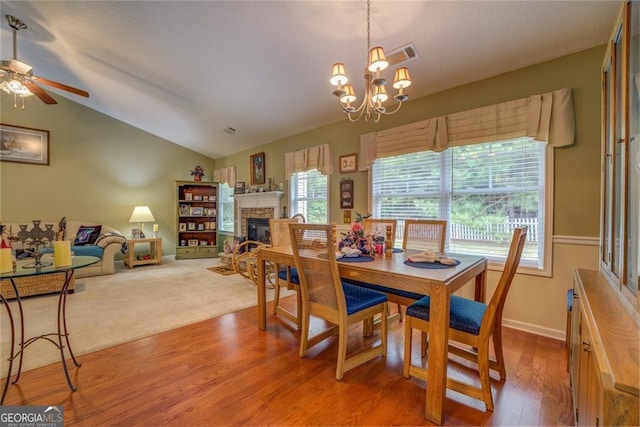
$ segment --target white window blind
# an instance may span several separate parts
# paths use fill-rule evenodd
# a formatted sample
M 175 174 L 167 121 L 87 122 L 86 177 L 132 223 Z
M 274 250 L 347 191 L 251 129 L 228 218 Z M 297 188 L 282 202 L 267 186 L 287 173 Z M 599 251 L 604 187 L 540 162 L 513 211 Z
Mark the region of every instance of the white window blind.
M 440 153 L 429 151 L 377 159 L 372 166 L 372 210 L 374 217 L 399 219 L 396 241 L 401 242 L 405 218 L 448 220 L 447 251 L 453 252 L 484 255 L 497 262 L 503 261 L 507 254 L 513 229 L 519 225 L 529 225 L 529 230 L 521 264 L 543 269 L 544 256 L 545 192 L 553 176 L 545 170 L 545 145 L 530 138 L 518 138 L 514 140 L 454 147 Z
M 305 172 L 297 172 L 292 174 L 290 180 L 290 216 L 298 214 L 302 214 L 308 223 L 328 223 L 328 176 L 322 174 L 317 170 L 313 169 Z
M 219 184 L 218 217 L 218 227 L 219 231 L 234 232 L 234 188 L 225 183 Z

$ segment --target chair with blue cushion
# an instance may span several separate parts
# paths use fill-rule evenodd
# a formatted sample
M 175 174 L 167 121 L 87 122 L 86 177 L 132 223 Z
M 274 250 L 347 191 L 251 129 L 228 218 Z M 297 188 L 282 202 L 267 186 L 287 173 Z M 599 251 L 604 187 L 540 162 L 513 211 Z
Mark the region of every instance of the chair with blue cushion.
M 462 357 L 477 364 L 481 387 L 479 388 L 447 377 L 447 388 L 484 401 L 487 410 L 493 411 L 493 402 L 490 382 L 489 369 L 498 370 L 501 380 L 506 379 L 506 371 L 504 363 L 501 332 L 503 311 L 506 297 L 519 263 L 526 238 L 527 227 L 515 228 L 503 272 L 490 302 L 486 304 L 457 296 L 451 296 L 449 331 L 449 353 Z M 426 369 L 411 364 L 412 348 L 412 329 L 429 334 L 430 297 L 426 296 L 408 307 L 406 311 L 403 376 L 407 379 L 411 376 L 426 379 Z M 496 359 L 490 359 L 489 354 L 490 338 L 492 338 Z M 462 343 L 471 348 L 463 348 L 452 344 L 451 342 Z
M 387 297 L 382 293 L 373 290 L 343 282 L 340 277 L 335 252 L 334 234 L 332 226 L 327 224 L 289 224 L 290 234 L 294 258 L 300 281 L 300 291 L 302 295 L 302 327 L 299 354 L 301 358 L 306 356 L 308 348 L 332 336 L 338 335 L 338 349 L 336 373 L 336 379 L 341 381 L 345 372 L 380 356 L 386 357 L 387 331 Z M 348 327 L 373 317 L 381 314 L 380 342 L 347 357 Z M 329 328 L 309 337 L 310 321 L 312 315 L 323 319 L 333 325 Z
M 301 296 L 299 290 L 299 280 L 297 270 L 289 266 L 285 266 L 275 265 L 274 297 L 273 306 L 273 314 L 282 316 L 295 324 L 297 330 L 301 328 Z M 295 218 L 287 219 L 269 219 L 269 225 L 270 237 L 272 246 L 291 246 L 288 224 L 295 223 L 304 222 L 304 217 L 298 214 Z M 296 314 L 293 313 L 280 306 L 280 291 L 281 287 L 286 287 L 287 289 L 296 291 Z

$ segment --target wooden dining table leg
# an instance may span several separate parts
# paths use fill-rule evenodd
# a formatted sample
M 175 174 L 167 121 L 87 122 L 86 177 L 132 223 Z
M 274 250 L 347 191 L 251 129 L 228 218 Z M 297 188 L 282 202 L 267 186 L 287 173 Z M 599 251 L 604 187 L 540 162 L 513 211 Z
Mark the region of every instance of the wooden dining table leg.
M 444 419 L 444 404 L 446 392 L 447 374 L 447 362 L 448 340 L 449 331 L 448 327 L 450 310 L 450 296 L 446 287 L 441 287 L 433 286 L 431 290 L 429 346 L 429 352 L 427 364 L 426 395 L 426 401 L 425 418 L 434 423 L 441 425 Z
M 260 330 L 266 330 L 266 294 L 265 271 L 265 261 L 258 250 L 257 259 L 257 279 L 256 283 L 257 285 L 258 307 L 258 326 Z

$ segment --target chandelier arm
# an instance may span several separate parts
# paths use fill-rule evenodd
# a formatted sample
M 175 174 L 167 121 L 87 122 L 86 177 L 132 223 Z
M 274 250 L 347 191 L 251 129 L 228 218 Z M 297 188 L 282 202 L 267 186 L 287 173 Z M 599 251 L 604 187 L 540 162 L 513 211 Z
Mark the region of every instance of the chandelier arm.
M 392 111 L 386 111 L 382 112 L 382 114 L 389 115 L 396 113 L 401 107 L 403 103 L 402 102 L 398 102 L 396 108 Z

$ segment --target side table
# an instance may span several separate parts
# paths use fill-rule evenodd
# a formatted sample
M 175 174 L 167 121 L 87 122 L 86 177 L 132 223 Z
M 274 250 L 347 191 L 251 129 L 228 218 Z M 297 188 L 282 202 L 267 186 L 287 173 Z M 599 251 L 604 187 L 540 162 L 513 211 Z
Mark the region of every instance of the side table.
M 155 238 L 127 239 L 127 252 L 124 258 L 124 262 L 130 269 L 139 265 L 158 264 L 162 264 L 162 238 L 159 237 Z M 150 257 L 147 259 L 137 259 L 135 253 L 135 244 L 145 243 L 149 244 Z
M 25 348 L 31 344 L 41 339 L 48 341 L 55 345 L 59 351 L 68 386 L 74 392 L 77 388 L 71 381 L 66 361 L 65 348 L 77 368 L 82 365 L 77 361 L 71 348 L 66 320 L 66 303 L 69 283 L 74 274 L 75 269 L 85 267 L 99 262 L 101 258 L 90 256 L 73 256 L 71 266 L 58 267 L 51 265 L 38 268 L 27 268 L 27 264 L 32 263 L 32 259 L 19 260 L 13 272 L 0 273 L 0 279 L 10 279 L 17 301 L 10 305 L 4 295 L 0 292 L 0 301 L 7 313 L 11 330 L 11 345 L 6 376 L 0 400 L 0 405 L 3 404 L 11 378 L 14 359 L 18 358 L 18 368 L 15 380 L 11 383 L 16 384 L 20 378 Z M 61 288 L 58 300 L 57 321 L 57 331 L 25 339 L 25 318 L 19 289 L 15 282 L 16 278 L 49 274 L 59 272 L 65 273 L 65 282 Z M 15 319 L 11 308 L 13 304 L 17 304 L 19 318 Z M 19 326 L 19 341 L 16 348 L 16 330 Z M 15 320 L 20 321 L 17 326 Z M 66 345 L 63 344 L 63 338 Z

